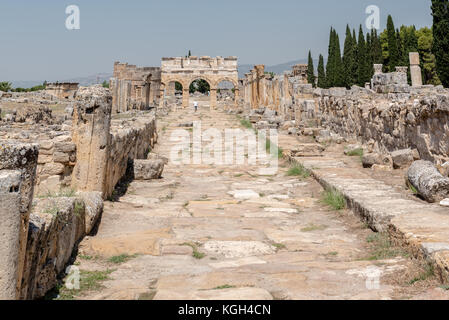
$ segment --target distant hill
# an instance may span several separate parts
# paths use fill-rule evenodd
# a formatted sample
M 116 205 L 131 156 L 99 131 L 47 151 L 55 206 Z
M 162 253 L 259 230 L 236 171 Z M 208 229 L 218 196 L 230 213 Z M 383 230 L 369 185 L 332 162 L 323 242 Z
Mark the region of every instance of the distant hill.
M 301 60 L 296 60 L 276 65 L 270 66 L 265 66 L 265 71 L 268 72 L 273 72 L 276 74 L 282 74 L 286 71 L 290 71 L 294 65 L 299 64 L 306 64 L 308 63 L 308 59 L 299 59 Z M 244 78 L 245 73 L 248 73 L 252 68 L 253 70 L 254 65 L 246 64 L 244 65 L 239 65 L 239 78 Z M 314 60 L 314 66 L 316 70 L 318 63 L 318 59 Z
M 112 77 L 112 73 L 100 73 L 85 77 L 81 77 L 68 79 L 48 80 L 46 82 L 75 82 L 80 84 L 80 86 L 88 86 L 96 84 L 101 84 L 104 80 L 108 81 Z M 46 80 L 26 80 L 22 81 L 11 81 L 14 88 L 19 88 L 17 87 L 26 88 L 30 88 L 34 86 L 42 84 Z
M 101 84 L 104 80 L 108 81 L 112 77 L 112 73 L 100 73 L 89 76 L 67 79 L 62 79 L 56 81 L 60 82 L 76 82 L 83 86 L 88 86 L 96 84 Z M 271 66 L 266 66 L 265 69 L 266 72 L 273 72 L 276 74 L 282 74 L 286 71 L 290 71 L 293 65 L 300 64 L 306 64 L 308 59 L 301 59 Z M 14 88 L 20 87 L 25 88 L 30 88 L 34 86 L 42 84 L 44 80 L 26 80 L 22 81 L 11 81 Z M 244 78 L 245 73 L 247 73 L 254 68 L 253 64 L 238 65 L 239 78 Z M 220 88 L 232 88 L 232 86 L 226 85 L 221 85 Z M 314 60 L 314 65 L 316 70 L 318 64 L 318 60 Z M 53 81 L 47 80 L 49 82 L 57 82 Z

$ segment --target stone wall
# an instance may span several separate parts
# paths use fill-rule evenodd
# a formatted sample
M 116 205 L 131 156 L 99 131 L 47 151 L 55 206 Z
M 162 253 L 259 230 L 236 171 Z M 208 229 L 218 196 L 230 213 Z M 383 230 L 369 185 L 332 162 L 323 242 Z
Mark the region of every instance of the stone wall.
M 370 146 L 375 150 L 381 153 L 387 153 L 397 150 L 410 148 L 418 150 L 421 159 L 429 160 L 439 164 L 449 161 L 449 92 L 441 88 L 435 88 L 426 94 L 420 93 L 420 88 L 416 91 L 412 90 L 408 97 L 397 98 L 392 95 L 367 93 L 363 94 L 358 90 L 345 90 L 343 95 L 333 95 L 331 90 L 322 90 L 316 94 L 316 100 L 321 116 L 321 123 L 323 127 L 348 139 L 354 139 Z
M 56 97 L 60 99 L 73 99 L 77 90 L 78 90 L 78 83 L 60 83 L 56 82 L 58 83 L 48 83 L 45 89 L 45 92 Z
M 103 206 L 103 199 L 111 196 L 117 184 L 126 174 L 129 163 L 136 159 L 146 159 L 147 154 L 157 141 L 155 112 L 128 113 L 112 116 L 112 98 L 109 90 L 99 86 L 79 88 L 75 96 L 74 107 L 66 111 L 73 120 L 68 120 L 61 124 L 52 124 L 53 118 L 48 121 L 26 123 L 1 122 L 0 127 L 0 215 L 4 221 L 0 226 L 1 239 L 8 243 L 1 249 L 0 286 L 0 298 L 11 299 L 33 299 L 42 297 L 57 283 L 57 278 L 69 262 L 74 249 L 82 238 L 90 233 L 101 215 Z
M 101 215 L 103 208 L 103 203 L 101 193 L 89 192 L 75 195 L 57 196 L 39 199 L 35 199 L 33 209 L 31 213 L 24 270 L 20 295 L 20 299 L 32 299 L 41 298 L 57 284 L 58 276 L 65 271 L 66 265 L 70 260 L 74 249 L 83 238 L 91 232 L 93 227 Z
M 139 67 L 125 63 L 115 62 L 114 65 L 113 77 L 110 82 L 110 86 L 112 94 L 112 109 L 114 113 L 118 113 L 125 112 L 129 110 L 145 110 L 159 104 L 161 80 L 161 68 L 155 67 Z
M 319 138 L 320 132 L 324 135 L 338 137 L 337 141 L 348 140 L 356 140 L 368 146 L 368 150 L 384 154 L 403 149 L 416 149 L 421 159 L 429 160 L 439 165 L 449 161 L 449 90 L 440 87 L 412 85 L 407 84 L 407 68 L 398 67 L 396 72 L 386 74 L 381 72 L 382 65 L 375 65 L 376 72 L 371 83 L 372 90 L 355 86 L 348 90 L 344 88 L 315 89 L 309 84 L 304 84 L 303 77 L 295 77 L 292 72 L 274 76 L 264 73 L 264 65 L 257 65 L 243 80 L 244 93 L 242 106 L 250 121 L 256 123 L 256 127 L 275 127 L 289 130 L 289 133 L 311 135 Z

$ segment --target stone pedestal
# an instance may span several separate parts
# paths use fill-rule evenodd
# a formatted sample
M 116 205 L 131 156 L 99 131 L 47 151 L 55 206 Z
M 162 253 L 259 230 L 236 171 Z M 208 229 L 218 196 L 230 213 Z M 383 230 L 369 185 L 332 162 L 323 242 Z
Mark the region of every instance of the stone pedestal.
M 21 254 L 20 245 L 21 223 L 22 219 L 20 209 L 21 198 L 20 193 L 21 175 L 21 171 L 0 170 L 0 237 L 0 300 L 14 300 L 18 298 L 18 290 L 17 285 L 19 281 Z
M 210 109 L 216 109 L 217 101 L 217 89 L 211 89 L 210 92 Z
M 381 74 L 383 69 L 383 64 L 374 64 L 374 74 Z
M 102 192 L 105 197 L 109 192 L 106 188 L 106 174 L 109 152 L 111 141 L 110 129 L 111 121 L 111 99 L 110 95 L 98 96 L 88 94 L 85 96 L 81 96 L 76 103 L 74 110 L 73 127 L 73 141 L 77 147 L 77 161 L 73 171 L 72 180 L 72 189 L 79 191 L 95 191 Z
M 419 53 L 415 52 L 410 52 L 412 53 L 409 53 L 410 62 L 411 74 L 412 86 L 414 87 L 421 86 L 423 85 L 421 68 L 420 66 L 420 62 Z
M 185 89 L 183 87 L 182 107 L 184 108 L 188 108 L 189 106 L 190 95 L 189 88 Z

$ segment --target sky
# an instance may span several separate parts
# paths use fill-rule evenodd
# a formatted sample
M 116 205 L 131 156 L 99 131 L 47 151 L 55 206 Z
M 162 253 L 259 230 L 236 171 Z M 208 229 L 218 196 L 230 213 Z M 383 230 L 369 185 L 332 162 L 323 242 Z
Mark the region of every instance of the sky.
M 160 66 L 161 57 L 185 56 L 189 50 L 196 56 L 238 56 L 240 64 L 258 64 L 273 65 L 305 58 L 310 48 L 315 58 L 321 53 L 326 57 L 330 26 L 338 30 L 342 43 L 347 22 L 353 29 L 364 23 L 367 17 L 365 10 L 368 5 L 377 5 L 380 9 L 381 29 L 385 28 L 388 14 L 392 15 L 396 26 L 413 24 L 418 28 L 433 24 L 429 0 L 213 0 L 59 0 L 0 0 L 0 81 L 35 80 L 53 81 L 88 76 L 99 73 L 112 73 L 114 60 L 142 66 Z M 80 30 L 66 30 L 66 7 L 70 5 L 77 5 L 80 10 Z

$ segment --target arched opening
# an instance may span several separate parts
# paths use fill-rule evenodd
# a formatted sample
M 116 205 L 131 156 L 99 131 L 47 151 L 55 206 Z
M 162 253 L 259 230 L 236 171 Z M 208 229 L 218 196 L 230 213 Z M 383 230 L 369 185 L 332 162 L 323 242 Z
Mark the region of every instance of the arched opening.
M 234 105 L 236 90 L 235 91 L 235 86 L 232 81 L 227 80 L 223 80 L 218 83 L 217 88 L 217 105 L 220 107 L 229 107 Z
M 194 103 L 197 102 L 198 104 L 198 108 L 211 108 L 211 94 L 213 90 L 210 83 L 206 80 L 202 78 L 197 78 L 190 83 L 189 90 L 190 97 L 189 106 L 193 107 Z
M 183 86 L 181 82 L 177 81 L 169 81 L 169 82 L 165 84 L 164 90 L 164 94 L 163 98 L 166 103 L 170 106 L 180 107 L 182 106 L 183 96 Z

